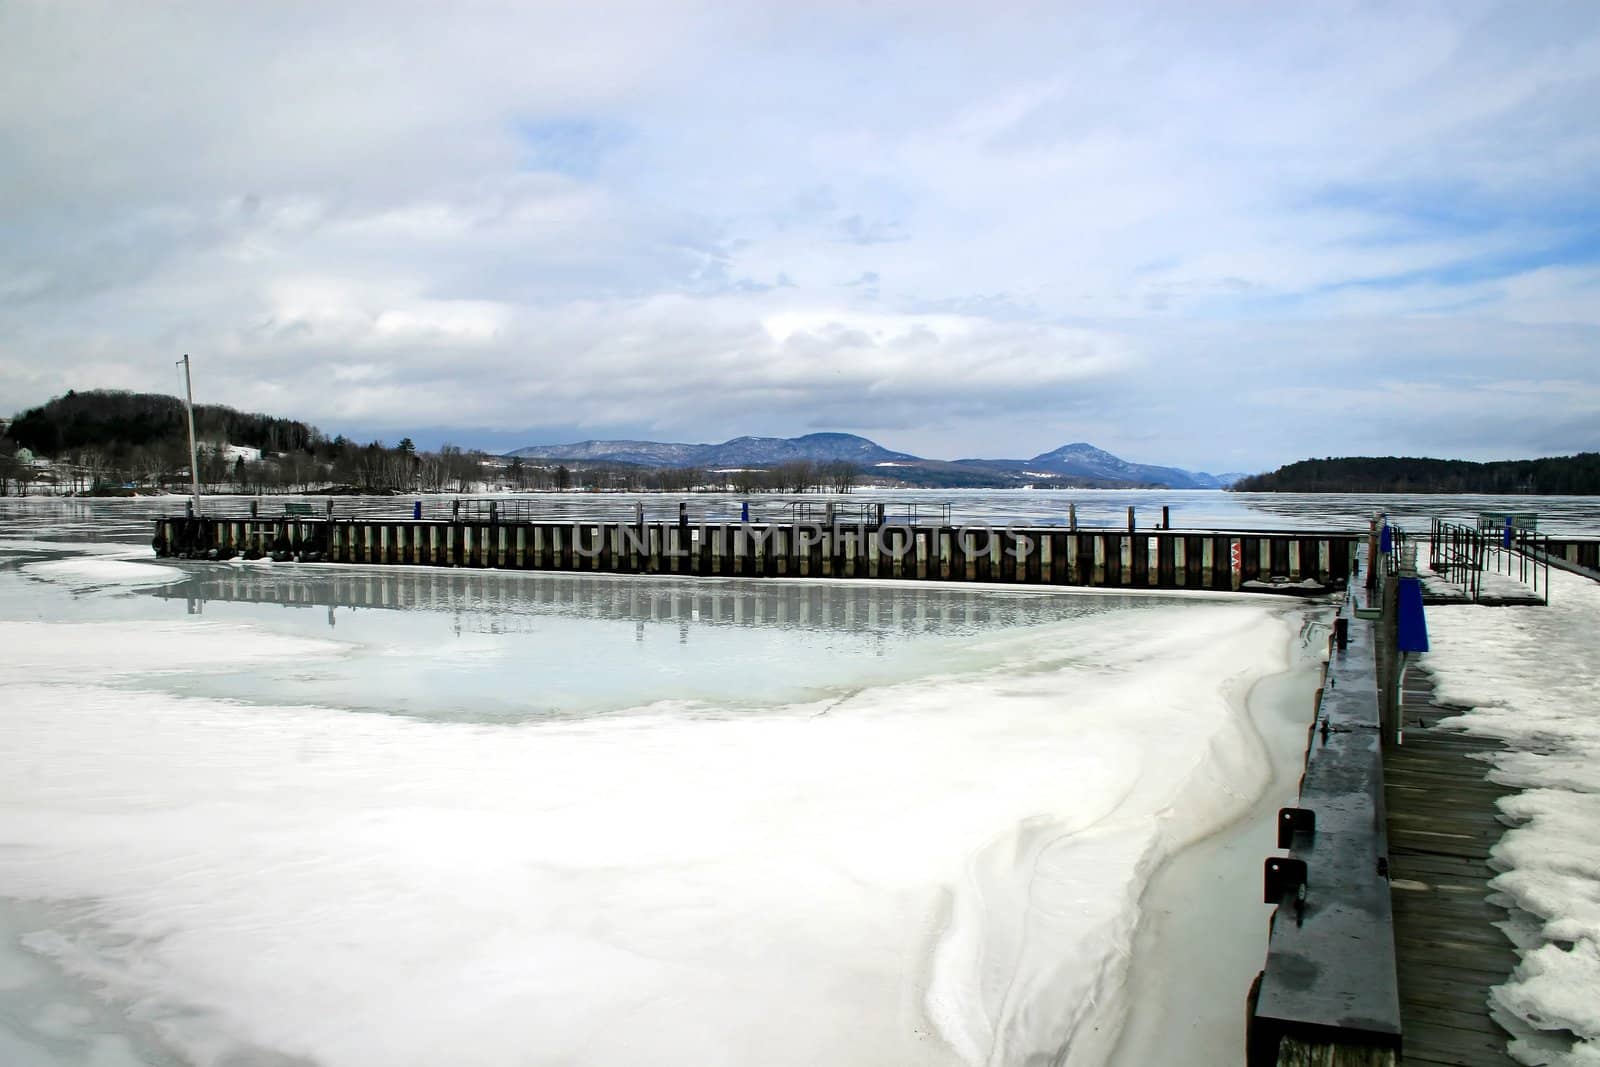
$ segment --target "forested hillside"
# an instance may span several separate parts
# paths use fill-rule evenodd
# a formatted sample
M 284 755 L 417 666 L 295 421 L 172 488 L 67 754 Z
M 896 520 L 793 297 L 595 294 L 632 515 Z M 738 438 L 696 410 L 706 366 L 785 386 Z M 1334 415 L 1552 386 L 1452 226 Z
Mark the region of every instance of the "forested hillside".
M 184 403 L 174 396 L 104 390 L 69 393 L 17 415 L 8 434 L 20 446 L 49 457 L 87 447 L 116 450 L 168 445 L 187 449 Z M 273 452 L 309 449 L 325 442 L 319 431 L 299 421 L 237 411 L 231 407 L 200 404 L 194 408 L 197 437 Z
M 186 418 L 182 401 L 169 395 L 103 390 L 70 392 L 19 414 L 0 438 L 0 493 L 50 486 L 55 490 L 94 491 L 161 488 L 187 482 L 189 465 Z M 445 445 L 435 453 L 418 453 L 408 438 L 391 447 L 379 441 L 362 444 L 337 436 L 330 438 L 304 422 L 213 405 L 195 406 L 200 481 L 210 490 L 257 491 L 272 490 L 302 491 L 342 485 L 367 491 L 464 489 L 483 477 L 484 455 Z M 17 458 L 29 454 L 54 461 L 46 468 Z
M 1309 459 L 1286 465 L 1273 472 L 1246 477 L 1235 484 L 1234 491 L 1299 492 L 1370 492 L 1589 495 L 1600 494 L 1600 453 L 1591 452 L 1565 457 L 1479 463 L 1470 461 L 1396 457 L 1356 457 Z
M 650 467 L 631 463 L 490 456 L 444 443 L 435 452 L 419 451 L 408 437 L 391 446 L 381 441 L 359 443 L 340 436 L 330 438 L 308 423 L 211 405 L 195 407 L 199 480 L 205 492 L 475 492 L 489 485 L 518 490 L 614 489 L 682 492 L 707 487 L 752 492 L 851 491 L 860 473 L 853 463 L 794 461 L 757 468 L 713 472 L 699 467 Z M 9 427 L 0 419 L 0 495 L 35 493 L 120 494 L 186 490 L 190 479 L 186 418 L 182 401 L 167 395 L 97 390 L 69 393 L 17 415 Z

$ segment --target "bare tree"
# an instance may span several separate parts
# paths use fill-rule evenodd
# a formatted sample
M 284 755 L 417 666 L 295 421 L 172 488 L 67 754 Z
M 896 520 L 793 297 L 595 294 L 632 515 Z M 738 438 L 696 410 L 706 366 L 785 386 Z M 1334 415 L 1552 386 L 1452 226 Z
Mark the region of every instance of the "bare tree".
M 848 461 L 838 460 L 823 464 L 820 469 L 822 479 L 832 492 L 846 494 L 852 492 L 859 474 L 858 468 Z

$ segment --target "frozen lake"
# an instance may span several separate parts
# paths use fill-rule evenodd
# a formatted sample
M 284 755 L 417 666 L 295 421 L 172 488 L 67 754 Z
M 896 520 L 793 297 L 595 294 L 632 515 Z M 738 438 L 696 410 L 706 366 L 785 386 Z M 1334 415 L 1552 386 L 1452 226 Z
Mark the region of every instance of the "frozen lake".
M 623 520 L 632 518 L 639 504 L 654 522 L 676 519 L 679 501 L 687 501 L 692 520 L 737 520 L 747 499 L 754 520 L 791 521 L 795 505 L 819 510 L 830 499 L 848 508 L 874 503 L 915 504 L 925 519 L 946 504 L 956 524 L 1065 525 L 1072 506 L 1082 526 L 1125 527 L 1128 507 L 1135 507 L 1137 523 L 1147 528 L 1159 522 L 1162 506 L 1170 508 L 1174 528 L 1259 530 L 1272 529 L 1364 530 L 1372 513 L 1382 510 L 1403 526 L 1422 532 L 1433 517 L 1471 523 L 1481 513 L 1535 512 L 1541 531 L 1554 535 L 1589 536 L 1600 534 L 1600 497 L 1513 496 L 1406 494 L 1252 494 L 1199 490 L 862 490 L 845 496 L 764 494 L 745 498 L 732 494 L 498 494 L 505 507 L 520 506 L 547 520 Z M 148 519 L 183 512 L 183 496 L 118 500 L 0 499 L 0 521 L 24 525 L 47 520 L 58 536 L 116 537 L 142 542 L 149 538 Z M 383 514 L 409 518 L 414 497 L 334 498 L 337 514 Z M 328 498 L 262 497 L 262 515 L 280 514 L 285 499 L 313 499 L 320 510 Z M 250 497 L 218 497 L 215 506 L 231 514 L 246 514 Z M 451 497 L 423 498 L 430 515 L 448 516 Z
M 1287 667 L 1300 646 L 1301 606 L 1247 600 L 811 582 L 766 583 L 259 565 L 155 564 L 144 546 L 147 501 L 0 507 L 0 763 L 0 1062 L 39 1064 L 911 1064 L 1102 1062 L 1119 1028 L 1140 892 L 1163 858 L 1245 811 L 1273 778 L 1269 758 L 1244 706 L 1252 684 Z M 1230 1021 L 1238 1015 L 1248 974 L 1210 1007 Z M 1265 928 L 1248 900 L 1240 910 L 1253 937 Z

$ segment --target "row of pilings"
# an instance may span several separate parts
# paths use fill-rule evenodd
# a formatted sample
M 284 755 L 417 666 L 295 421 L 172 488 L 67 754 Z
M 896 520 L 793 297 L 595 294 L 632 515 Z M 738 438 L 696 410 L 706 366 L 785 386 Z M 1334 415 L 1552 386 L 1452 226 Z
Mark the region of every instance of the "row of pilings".
M 270 558 L 283 561 L 766 578 L 868 578 L 1175 589 L 1249 590 L 1268 587 L 1278 591 L 1317 593 L 1344 586 L 1357 534 L 1306 532 L 1133 531 L 1025 527 L 844 524 L 552 522 L 482 523 L 286 517 L 275 519 L 185 517 L 156 520 L 152 544 L 158 556 L 195 559 Z

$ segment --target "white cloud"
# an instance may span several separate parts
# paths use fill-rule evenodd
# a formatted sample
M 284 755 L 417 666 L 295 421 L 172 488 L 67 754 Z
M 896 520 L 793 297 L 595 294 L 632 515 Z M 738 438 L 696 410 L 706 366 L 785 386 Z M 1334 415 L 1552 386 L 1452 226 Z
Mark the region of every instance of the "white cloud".
M 1083 437 L 1140 459 L 1196 466 L 1259 465 L 1343 450 L 1347 427 L 1283 405 L 1373 366 L 1418 389 L 1498 360 L 1504 380 L 1595 385 L 1600 157 L 1600 10 L 1585 4 L 1517 5 L 1476 2 L 1434 8 L 1173 6 L 1149 13 L 1083 6 L 1003 5 L 978 20 L 960 6 L 722 5 L 176 5 L 141 8 L 23 3 L 0 8 L 0 179 L 7 238 L 0 246 L 0 407 L 31 404 L 71 387 L 170 388 L 170 360 L 195 353 L 207 397 L 364 430 L 449 425 L 467 442 L 475 428 L 576 427 L 700 438 L 825 428 L 883 431 L 889 445 L 941 455 L 1034 452 Z M 1484 417 L 1500 438 L 1472 448 L 1548 450 L 1582 438 L 1588 416 L 1578 409 L 1548 437 Z M 1365 437 L 1415 440 L 1418 451 L 1466 447 L 1438 420 Z M 1492 397 L 1469 389 L 1454 417 L 1493 413 Z

